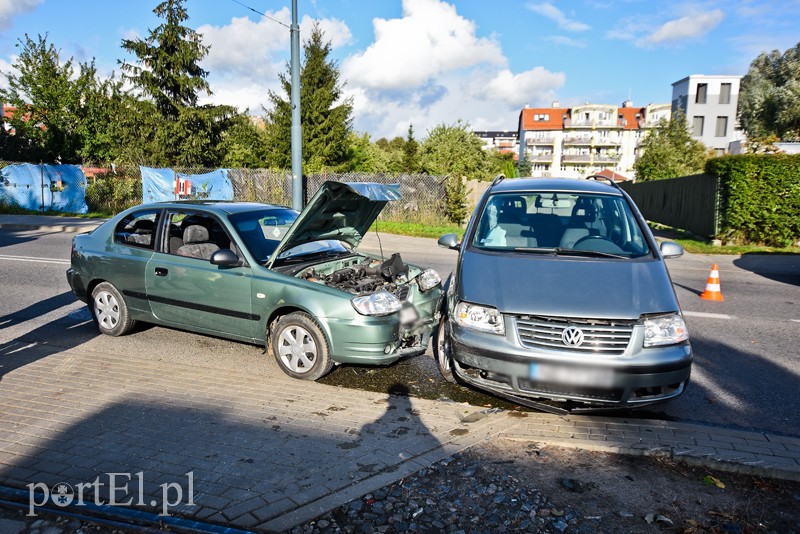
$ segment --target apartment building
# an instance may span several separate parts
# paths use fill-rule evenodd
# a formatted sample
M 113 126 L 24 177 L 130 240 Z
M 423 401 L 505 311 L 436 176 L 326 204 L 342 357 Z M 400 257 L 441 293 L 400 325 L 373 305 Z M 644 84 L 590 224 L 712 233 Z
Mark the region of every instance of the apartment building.
M 744 137 L 737 124 L 737 106 L 741 76 L 721 75 L 690 75 L 672 84 L 672 112 L 682 111 L 685 115 L 693 137 L 720 154 L 727 152 L 730 143 L 744 139 Z
M 670 104 L 651 104 L 645 107 L 635 107 L 629 100 L 619 106 L 604 104 L 587 104 L 565 108 L 554 102 L 550 108 L 526 108 L 521 111 L 519 121 L 519 158 L 527 157 L 532 164 L 533 176 L 557 176 L 580 177 L 603 171 L 613 172 L 617 176 L 633 177 L 633 164 L 637 156 L 639 142 L 649 130 L 655 127 L 661 119 L 669 119 L 671 112 Z
M 519 150 L 519 131 L 514 131 L 503 130 L 501 131 L 474 131 L 473 133 L 482 140 L 486 149 L 495 149 L 503 153 L 508 152 L 518 154 Z

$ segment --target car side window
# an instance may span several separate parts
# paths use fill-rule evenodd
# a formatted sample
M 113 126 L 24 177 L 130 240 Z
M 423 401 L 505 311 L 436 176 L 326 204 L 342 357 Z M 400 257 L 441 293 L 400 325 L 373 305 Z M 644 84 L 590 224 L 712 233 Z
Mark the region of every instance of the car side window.
M 168 217 L 168 234 L 167 249 L 168 253 L 176 255 L 201 259 L 207 261 L 216 250 L 223 249 L 231 249 L 238 255 L 238 250 L 220 221 L 210 215 L 186 211 L 170 211 Z
M 135 211 L 122 219 L 115 228 L 114 235 L 114 243 L 152 250 L 154 249 L 156 228 L 157 228 L 160 214 L 160 210 Z

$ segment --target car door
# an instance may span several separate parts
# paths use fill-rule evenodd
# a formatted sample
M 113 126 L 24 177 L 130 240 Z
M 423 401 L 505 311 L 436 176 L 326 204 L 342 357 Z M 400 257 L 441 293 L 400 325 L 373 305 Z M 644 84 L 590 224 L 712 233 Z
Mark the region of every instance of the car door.
M 187 329 L 249 339 L 261 337 L 256 331 L 259 317 L 253 314 L 251 300 L 252 274 L 250 266 L 226 267 L 211 264 L 209 260 L 214 251 L 223 248 L 236 249 L 225 226 L 216 216 L 198 211 L 183 209 L 171 209 L 166 212 L 165 230 L 159 246 L 148 264 L 145 279 L 148 298 L 154 315 L 161 321 Z
M 117 222 L 110 241 L 106 245 L 103 260 L 98 263 L 96 276 L 112 283 L 124 296 L 128 307 L 143 314 L 150 314 L 149 302 L 146 297 L 145 275 L 148 262 L 153 257 L 157 236 L 157 230 L 161 217 L 162 210 L 150 207 L 133 211 Z

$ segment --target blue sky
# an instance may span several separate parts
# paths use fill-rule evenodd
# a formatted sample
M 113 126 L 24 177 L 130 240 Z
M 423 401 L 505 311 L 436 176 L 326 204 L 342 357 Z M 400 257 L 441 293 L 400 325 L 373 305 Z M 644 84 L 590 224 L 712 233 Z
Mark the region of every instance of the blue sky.
M 410 123 L 420 139 L 435 125 L 463 120 L 476 129 L 516 129 L 520 108 L 548 106 L 556 100 L 564 107 L 585 102 L 618 104 L 629 98 L 637 105 L 670 102 L 672 83 L 690 74 L 745 74 L 752 59 L 763 51 L 788 49 L 800 43 L 800 0 L 729 0 L 723 1 L 581 0 L 571 1 L 509 0 L 502 2 L 483 0 L 298 0 L 302 38 L 317 21 L 330 41 L 344 81 L 346 95 L 354 99 L 354 128 L 375 138 L 405 135 Z M 123 38 L 144 37 L 161 22 L 152 12 L 158 0 L 0 0 L 0 72 L 11 72 L 16 52 L 15 44 L 25 35 L 48 34 L 48 40 L 61 50 L 62 57 L 85 61 L 94 58 L 102 74 L 118 69 L 117 60 L 127 59 L 119 44 Z M 268 90 L 277 88 L 279 72 L 284 72 L 289 52 L 289 30 L 252 12 L 232 0 L 186 0 L 190 26 L 202 33 L 211 50 L 204 62 L 214 94 L 202 101 L 235 105 L 259 116 Z M 290 0 L 240 0 L 245 4 L 286 24 L 290 22 Z

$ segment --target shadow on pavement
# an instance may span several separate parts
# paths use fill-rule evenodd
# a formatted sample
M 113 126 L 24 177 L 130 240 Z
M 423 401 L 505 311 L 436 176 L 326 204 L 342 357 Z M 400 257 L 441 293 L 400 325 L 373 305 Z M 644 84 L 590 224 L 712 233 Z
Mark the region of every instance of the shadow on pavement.
M 769 279 L 782 283 L 800 286 L 800 254 L 796 255 L 786 254 L 765 254 L 749 253 L 743 255 L 738 259 L 734 260 L 734 265 L 740 268 L 754 273 Z
M 384 413 L 371 423 L 349 427 L 337 424 L 343 419 L 358 421 L 375 408 L 338 406 L 322 399 L 314 418 L 303 418 L 303 414 L 272 401 L 236 405 L 235 397 L 196 394 L 191 388 L 178 386 L 167 395 L 127 393 L 95 410 L 81 403 L 79 397 L 93 393 L 72 391 L 33 400 L 28 409 L 21 407 L 6 416 L 20 420 L 6 439 L 17 440 L 15 457 L 0 465 L 0 484 L 26 490 L 29 484 L 41 483 L 36 502 L 42 502 L 51 488 L 65 482 L 76 504 L 81 483 L 84 502 L 117 503 L 132 501 L 129 506 L 115 507 L 159 513 L 167 506 L 169 513 L 201 521 L 244 528 L 271 528 L 270 522 L 286 513 L 305 521 L 362 495 L 351 495 L 340 503 L 329 496 L 375 477 L 381 488 L 388 475 L 401 469 L 400 478 L 423 467 L 412 459 L 441 446 L 413 409 L 404 386 L 393 386 L 387 399 Z M 76 410 L 83 412 L 67 425 L 53 424 L 53 420 L 67 421 Z M 311 507 L 305 514 L 296 512 L 303 506 Z M 326 424 L 327 413 L 334 420 L 338 423 Z M 113 384 L 122 392 L 127 384 Z M 47 426 L 63 428 L 54 433 Z M 314 502 L 327 498 L 322 505 Z
M 6 342 L 0 343 L 0 380 L 8 373 L 23 366 L 55 353 L 75 347 L 99 335 L 93 324 L 90 328 L 80 327 L 81 321 L 68 315 L 64 315 Z M 0 329 L 6 329 L 24 324 L 26 321 L 33 320 L 75 303 L 75 297 L 68 291 L 31 305 L 21 310 L 10 313 L 0 317 Z M 86 319 L 91 322 L 89 312 L 85 311 Z

